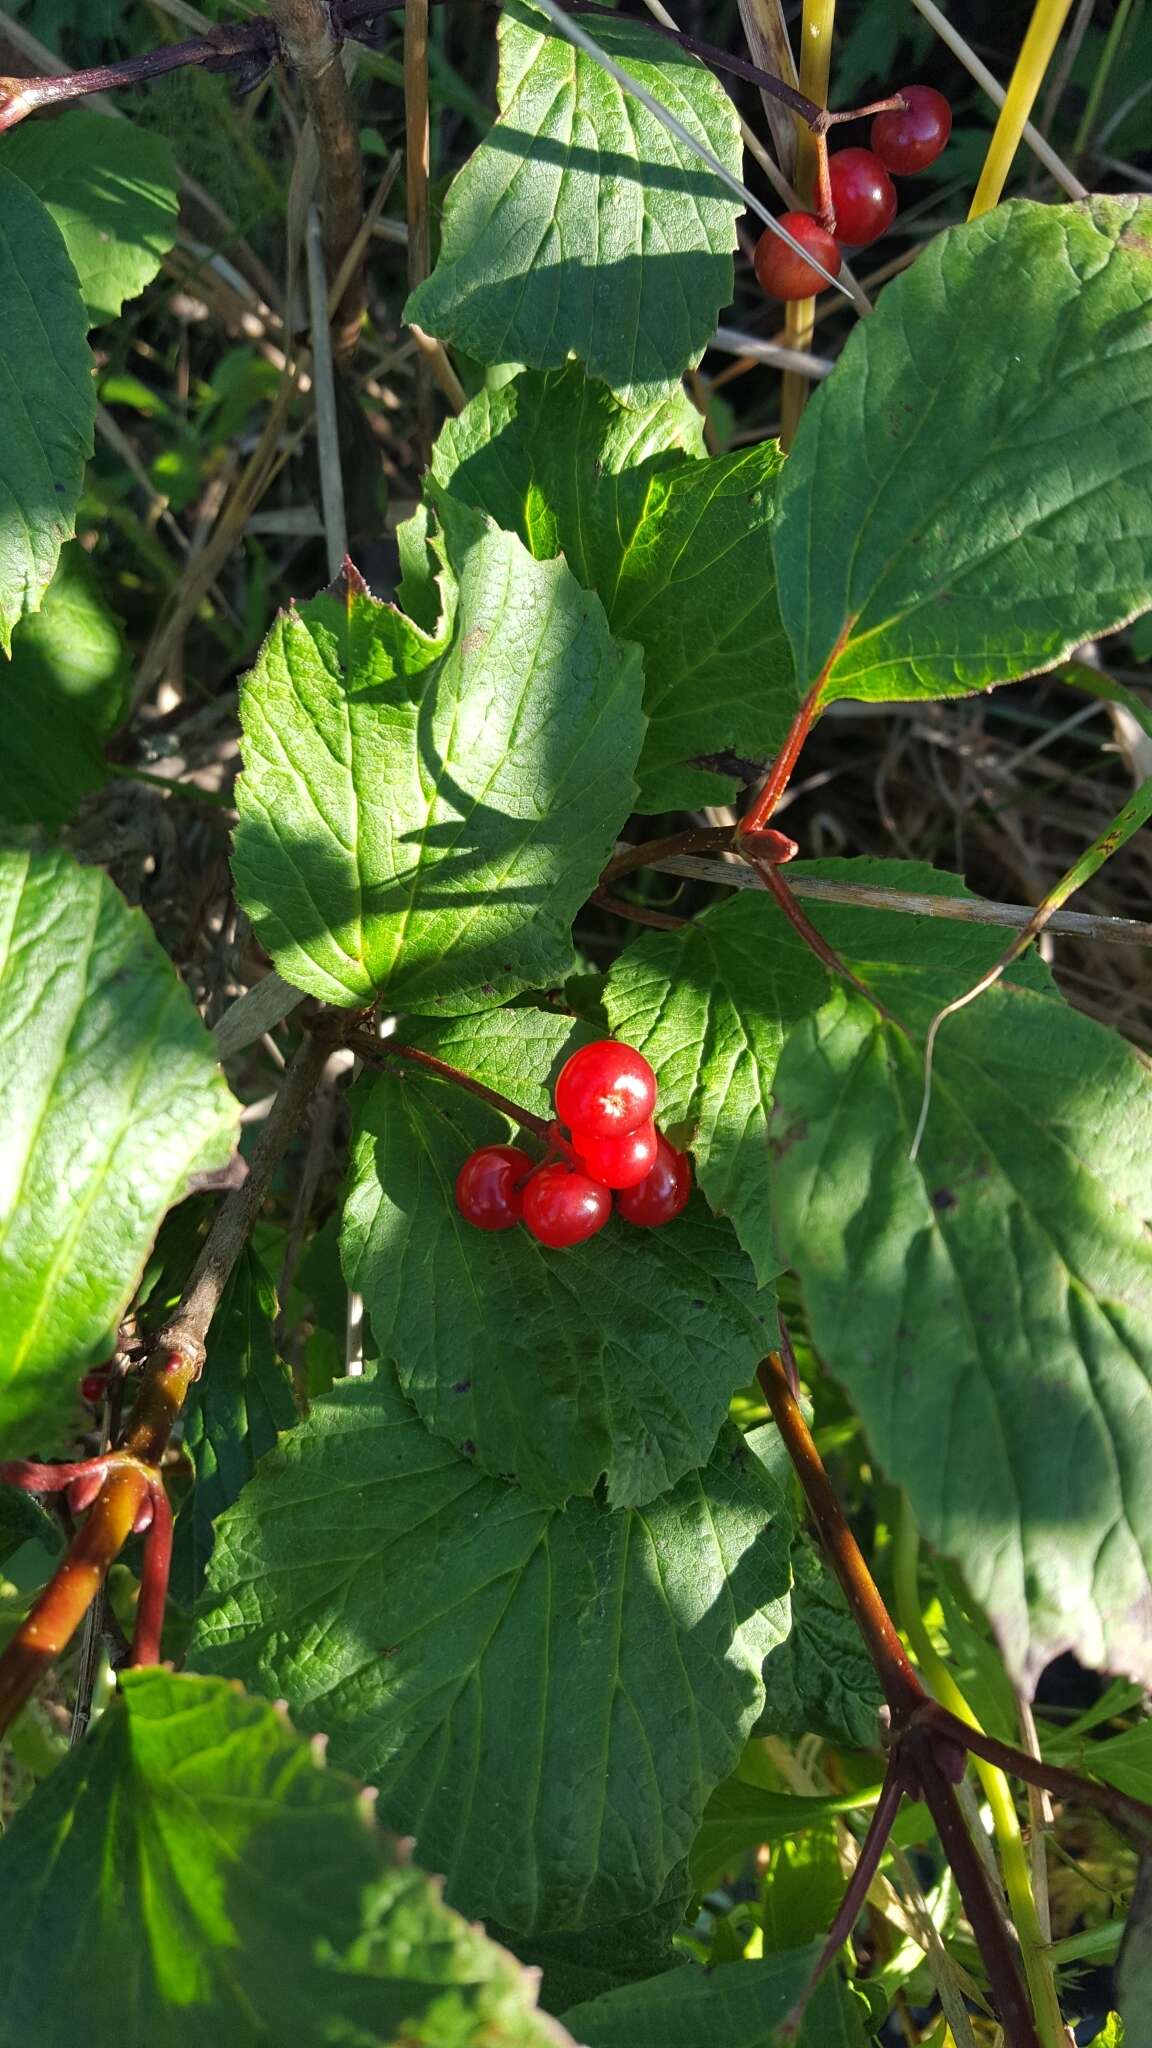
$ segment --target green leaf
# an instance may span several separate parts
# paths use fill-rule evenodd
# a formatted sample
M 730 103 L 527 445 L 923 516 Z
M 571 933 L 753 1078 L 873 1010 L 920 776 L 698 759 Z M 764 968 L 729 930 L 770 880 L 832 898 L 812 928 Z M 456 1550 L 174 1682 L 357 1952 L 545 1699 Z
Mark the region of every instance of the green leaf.
M 716 1788 L 708 1802 L 692 1851 L 690 1864 L 694 1889 L 704 1893 L 723 1875 L 735 1870 L 748 1851 L 801 1833 L 830 1817 L 875 1804 L 875 1794 L 853 1793 L 810 1797 L 776 1792 L 734 1776 Z
M 90 560 L 77 542 L 69 542 L 61 552 L 59 565 L 39 612 L 24 618 L 14 632 L 10 661 L 0 666 L 0 719 L 5 737 L 3 774 L 0 778 L 0 821 L 10 824 L 38 823 L 55 829 L 69 820 L 84 795 L 108 779 L 102 743 L 121 718 L 129 670 L 119 625 L 103 602 Z
M 509 0 L 500 18 L 499 120 L 454 181 L 445 206 L 440 257 L 433 273 L 410 297 L 404 316 L 484 363 L 516 362 L 538 369 L 558 368 L 573 354 L 631 405 L 646 406 L 700 357 L 732 292 L 735 219 L 741 204 L 706 166 L 596 64 L 551 30 L 525 0 Z M 600 46 L 675 114 L 737 176 L 743 156 L 734 107 L 716 78 L 694 58 L 637 23 L 598 18 L 594 30 Z
M 497 1476 L 515 1479 L 539 1498 L 560 1505 L 573 1493 L 592 1494 L 606 1475 L 609 1504 L 629 1507 L 652 1499 L 711 1456 L 732 1394 L 750 1379 L 775 1330 L 773 1297 L 761 1291 L 730 1230 L 696 1203 L 666 1231 L 631 1231 L 616 1217 L 591 1242 L 561 1254 L 542 1247 L 524 1231 L 481 1233 L 462 1221 L 454 1202 L 454 1181 L 471 1149 L 509 1138 L 506 1120 L 448 1081 L 410 1073 L 360 1082 L 341 1247 L 348 1285 L 363 1295 L 377 1345 L 396 1365 L 402 1385 L 428 1427 Z M 575 1043 L 569 1019 L 518 1008 L 419 1036 L 422 1047 L 532 1109 L 548 1107 L 548 1083 Z
M 1141 1866 L 1118 1961 L 1116 1997 L 1122 2023 L 1121 2040 L 1124 2048 L 1152 2048 L 1152 1860 L 1145 1858 Z
M 562 552 L 577 579 L 600 596 L 613 633 L 642 647 L 648 731 L 639 767 L 639 809 L 653 812 L 724 801 L 734 792 L 730 759 L 770 760 L 782 742 L 797 704 L 794 672 L 778 609 L 769 541 L 781 455 L 774 441 L 716 460 L 702 461 L 702 419 L 680 389 L 640 411 L 628 411 L 575 365 L 559 376 L 523 375 L 497 391 L 482 391 L 440 434 L 431 460 L 434 484 L 486 512 L 542 559 Z M 693 765 L 701 757 L 720 757 L 721 767 Z
M 1152 1721 L 1144 1720 L 1115 1737 L 1088 1743 L 1074 1760 L 1074 1767 L 1089 1772 L 1133 1797 L 1152 1804 Z
M 535 564 L 516 538 L 454 505 L 446 533 L 448 623 L 436 638 L 370 596 L 353 572 L 340 597 L 327 593 L 280 617 L 242 691 L 244 773 L 239 782 L 234 871 L 240 900 L 281 974 L 297 987 L 344 1007 L 362 1006 L 382 993 L 393 1007 L 453 1014 L 487 1008 L 528 987 L 560 980 L 571 964 L 570 920 L 593 887 L 633 801 L 633 772 L 643 733 L 639 657 L 613 643 L 597 598 L 581 590 L 562 562 Z
M 847 1390 L 864 1423 L 878 1464 L 907 1491 L 921 1531 L 957 1562 L 995 1630 L 1010 1673 L 1025 1688 L 1066 1648 L 1086 1663 L 1152 1681 L 1148 1616 L 1152 1603 L 1152 1244 L 1148 1238 L 1152 1113 L 1145 1061 L 1118 1037 L 1062 1003 L 1029 968 L 948 1020 L 937 1043 L 931 1111 L 917 1164 L 907 1156 L 922 1093 L 922 1047 L 931 1014 L 974 976 L 953 974 L 955 941 L 947 926 L 935 926 L 914 971 L 869 970 L 871 982 L 898 1022 L 887 1024 L 862 997 L 840 988 L 821 1011 L 792 1030 L 776 1076 L 774 1203 L 780 1244 L 801 1278 L 814 1348 Z
M 723 2044 L 723 2048 L 776 2048 L 776 2031 L 803 1990 L 819 1953 L 818 1943 L 761 1960 L 724 1964 L 708 1971 L 692 1964 L 648 1982 L 619 1989 L 572 2009 L 565 2017 L 566 2024 L 585 2048 L 701 2048 L 704 2043 Z
M 1152 460 L 1152 200 L 1092 195 L 1074 206 L 1013 201 L 928 241 L 915 265 L 884 292 L 874 318 L 858 324 L 835 371 L 808 407 L 783 479 L 774 542 L 781 605 L 802 687 L 822 680 L 821 698 L 908 699 L 957 695 L 1056 664 L 1080 641 L 1116 626 L 1152 602 L 1152 529 L 1146 480 Z
M 683 1923 L 690 1885 L 682 1866 L 673 1873 L 661 1902 L 637 1915 L 619 1916 L 599 1926 L 524 1937 L 489 1922 L 490 1934 L 510 1949 L 525 1966 L 541 1969 L 540 2002 L 548 2011 L 563 2015 L 569 2008 L 622 1985 L 644 1981 L 683 1965 L 684 1956 L 672 1944 L 672 1936 Z
M 794 1737 L 815 1733 L 833 1742 L 868 1749 L 877 1743 L 877 1714 L 884 1697 L 857 1626 L 836 1583 L 807 1539 L 800 1537 L 793 1547 L 792 1629 L 786 1641 L 770 1654 L 763 1670 L 766 1696 L 763 1724 L 765 1733 Z
M 62 1762 L 15 1818 L 0 1845 L 0 1915 L 4 1924 L 5 1998 L 0 2023 L 3 2048 L 70 2048 L 82 2012 L 84 2041 L 92 2048 L 155 2040 L 170 2048 L 255 2048 L 270 2041 L 391 2048 L 401 2039 L 430 2048 L 560 2048 L 570 2037 L 532 2009 L 531 1984 L 510 1958 L 441 1904 L 436 1887 L 374 1830 L 358 1786 L 331 1770 L 277 1710 L 220 1681 L 151 1670 L 122 1673 L 119 1692 L 81 1747 Z
M 250 1246 L 246 1246 L 232 1272 L 209 1330 L 207 1343 L 210 1366 L 191 1390 L 183 1412 L 183 1442 L 195 1469 L 195 1486 L 177 1521 L 171 1580 L 176 1597 L 188 1603 L 199 1588 L 212 1547 L 215 1519 L 237 1499 L 260 1458 L 275 1446 L 279 1433 L 300 1420 L 288 1378 L 277 1358 L 271 1331 L 277 1308 L 274 1284 Z
M 0 852 L 0 1442 L 3 1454 L 50 1450 L 75 1409 L 75 1381 L 86 1365 L 107 1355 L 163 1214 L 185 1192 L 191 1173 L 225 1165 L 237 1130 L 238 1109 L 216 1065 L 211 1039 L 141 913 L 129 909 L 105 876 L 58 853 L 15 848 Z
M 0 304 L 5 310 L 0 329 L 0 407 L 5 421 L 0 450 L 0 652 L 10 653 L 12 629 L 26 613 L 36 611 L 53 576 L 62 543 L 72 535 L 85 462 L 92 451 L 96 400 L 92 358 L 86 342 L 87 315 L 77 278 L 62 235 L 48 210 L 20 178 L 0 164 Z
M 117 318 L 124 301 L 135 298 L 156 273 L 176 237 L 179 198 L 176 165 L 166 137 L 82 108 L 52 119 L 26 122 L 5 143 L 5 166 L 36 192 L 56 221 L 76 270 L 92 326 Z
M 445 1872 L 448 1896 L 459 1908 L 528 1932 L 593 1926 L 652 1907 L 688 1851 L 708 1794 L 731 1767 L 763 1699 L 759 1666 L 787 1628 L 788 1507 L 781 1487 L 736 1434 L 726 1433 L 710 1464 L 646 1510 L 612 1511 L 582 1499 L 560 1513 L 489 1477 L 425 1430 L 383 1368 L 372 1378 L 342 1382 L 288 1435 L 220 1523 L 209 1577 L 216 1597 L 201 1619 L 193 1660 L 287 1697 L 301 1725 L 329 1733 L 332 1758 L 378 1784 L 384 1822 L 415 1837 L 422 1862 Z

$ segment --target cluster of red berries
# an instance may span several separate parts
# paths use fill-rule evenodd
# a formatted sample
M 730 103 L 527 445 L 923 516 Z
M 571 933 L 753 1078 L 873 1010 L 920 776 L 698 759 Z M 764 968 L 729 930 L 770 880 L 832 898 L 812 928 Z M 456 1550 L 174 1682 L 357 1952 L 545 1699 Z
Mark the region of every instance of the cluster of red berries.
M 687 1204 L 692 1182 L 690 1163 L 657 1129 L 653 1121 L 657 1090 L 656 1078 L 648 1062 L 633 1048 L 606 1039 L 584 1047 L 570 1057 L 558 1077 L 554 1097 L 558 1123 L 553 1129 L 550 1156 L 538 1165 L 519 1147 L 493 1144 L 473 1152 L 464 1163 L 456 1180 L 456 1203 L 465 1219 L 481 1230 L 502 1231 L 522 1223 L 531 1235 L 548 1248 L 565 1248 L 584 1242 L 605 1226 L 614 1207 L 626 1221 L 640 1228 L 657 1228 L 674 1220 Z
M 942 153 L 951 132 L 951 108 L 943 95 L 929 87 L 913 85 L 900 89 L 905 106 L 876 115 L 871 128 L 871 149 L 848 148 L 829 156 L 829 175 L 836 237 L 811 214 L 795 211 L 781 215 L 781 225 L 835 277 L 840 269 L 840 242 L 851 247 L 866 247 L 888 229 L 897 212 L 897 197 L 890 174 L 909 175 L 928 167 Z M 782 301 L 809 298 L 826 289 L 826 279 L 771 230 L 764 230 L 753 257 L 757 277 L 765 292 Z

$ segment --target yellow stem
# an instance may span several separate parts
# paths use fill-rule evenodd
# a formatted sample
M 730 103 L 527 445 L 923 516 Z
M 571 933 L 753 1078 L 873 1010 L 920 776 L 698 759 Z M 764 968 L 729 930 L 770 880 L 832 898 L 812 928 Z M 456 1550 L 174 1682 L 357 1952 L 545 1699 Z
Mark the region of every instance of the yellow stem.
M 836 0 L 804 0 L 798 73 L 800 91 L 821 106 L 827 106 Z M 791 446 L 808 393 L 810 380 L 794 372 L 783 373 L 781 443 L 786 451 Z M 797 119 L 796 187 L 806 206 L 813 205 L 817 164 L 817 141 L 805 124 Z M 805 352 L 811 348 L 815 319 L 815 298 L 787 303 L 785 325 L 787 345 Z
M 1042 2048 L 1068 2048 L 1069 2036 L 1061 2015 L 1051 1959 L 1037 1911 L 1026 1850 L 1011 1788 L 1004 1773 L 975 1756 L 973 1762 L 990 1810 L 1008 1898 L 1020 1942 L 1022 1959 Z M 907 1500 L 902 1501 L 894 1552 L 894 1577 L 898 1617 L 926 1683 L 940 1703 L 978 1730 L 981 1725 L 930 1637 L 921 1612 L 918 1578 L 920 1539 Z
M 1014 69 L 970 209 L 969 219 L 976 218 L 997 206 L 1057 42 L 1068 15 L 1073 0 L 1036 0 L 1031 20 Z

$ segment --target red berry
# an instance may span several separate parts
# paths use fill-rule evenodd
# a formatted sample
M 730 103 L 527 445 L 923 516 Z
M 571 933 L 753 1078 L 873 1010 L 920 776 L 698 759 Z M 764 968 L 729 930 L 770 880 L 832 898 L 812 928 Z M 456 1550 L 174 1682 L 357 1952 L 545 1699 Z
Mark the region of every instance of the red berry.
M 601 1139 L 580 1138 L 576 1145 L 580 1162 L 591 1178 L 609 1189 L 621 1190 L 635 1186 L 652 1171 L 658 1152 L 658 1137 L 653 1123 L 649 1120 L 624 1136 Z
M 657 1137 L 657 1159 L 652 1171 L 636 1186 L 626 1189 L 617 1196 L 616 1205 L 624 1220 L 640 1228 L 657 1228 L 674 1220 L 686 1206 L 692 1188 L 692 1169 L 688 1157 L 675 1149 L 661 1133 Z
M 847 148 L 829 158 L 829 173 L 837 236 L 843 242 L 856 247 L 865 247 L 886 231 L 897 212 L 897 194 L 883 162 L 873 152 L 860 148 Z
M 599 1231 L 610 1218 L 613 1197 L 608 1189 L 588 1176 L 561 1163 L 543 1165 L 526 1184 L 523 1196 L 523 1221 L 531 1235 L 550 1248 L 566 1248 L 581 1243 Z
M 754 266 L 758 280 L 766 293 L 782 301 L 797 300 L 814 296 L 827 288 L 825 279 L 771 230 L 766 229 L 758 241 L 754 256 Z M 811 214 L 789 211 L 780 217 L 780 224 L 836 278 L 841 262 L 840 252 L 834 239 Z
M 94 1407 L 102 1404 L 108 1392 L 109 1384 L 109 1374 L 105 1371 L 89 1373 L 83 1376 L 79 1383 L 79 1391 L 82 1401 Z
M 873 120 L 870 136 L 872 148 L 889 171 L 903 175 L 915 173 L 927 167 L 939 157 L 948 141 L 952 123 L 951 109 L 947 99 L 933 88 L 913 84 L 900 89 L 906 108 L 881 113 Z
M 534 1162 L 523 1150 L 509 1145 L 493 1145 L 475 1151 L 466 1159 L 457 1177 L 455 1189 L 457 1207 L 466 1220 L 483 1231 L 500 1231 L 512 1228 L 520 1221 L 523 1203 L 522 1184 L 532 1171 Z
M 623 1136 L 651 1118 L 656 1099 L 656 1078 L 648 1062 L 635 1049 L 606 1039 L 581 1048 L 568 1059 L 557 1080 L 554 1099 L 559 1119 L 569 1127 L 578 1150 L 582 1151 L 589 1141 Z

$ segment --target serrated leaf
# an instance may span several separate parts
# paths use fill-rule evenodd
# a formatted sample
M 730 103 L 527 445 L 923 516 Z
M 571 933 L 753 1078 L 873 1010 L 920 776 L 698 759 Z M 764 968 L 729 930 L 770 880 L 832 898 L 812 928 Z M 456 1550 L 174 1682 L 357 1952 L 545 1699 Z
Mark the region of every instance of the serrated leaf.
M 195 1484 L 176 1524 L 171 1583 L 175 1597 L 188 1603 L 198 1592 L 212 1547 L 215 1519 L 237 1498 L 263 1455 L 274 1447 L 280 1433 L 300 1420 L 287 1374 L 276 1355 L 272 1328 L 277 1306 L 273 1282 L 249 1244 L 244 1249 L 225 1288 L 207 1337 L 208 1363 L 200 1379 L 193 1385 L 183 1411 L 183 1443 L 195 1469 Z
M 1152 530 L 1146 481 L 1152 461 L 1152 199 L 1093 195 L 1076 205 L 1051 206 L 1018 199 L 930 240 L 911 269 L 884 291 L 874 319 L 859 323 L 835 371 L 806 410 L 781 488 L 774 542 L 781 605 L 802 686 L 822 681 L 822 698 L 908 699 L 957 695 L 1052 666 L 1081 641 L 1115 626 L 1152 603 Z M 960 373 L 960 355 L 980 362 L 979 376 Z
M 177 235 L 178 179 L 171 146 L 163 135 L 80 108 L 49 120 L 25 122 L 5 141 L 4 166 L 21 178 L 41 199 L 58 225 L 80 282 L 91 326 L 115 319 L 125 301 L 134 298 L 155 275 Z
M 931 963 L 951 951 L 942 926 L 922 943 L 921 972 L 869 977 L 899 1024 L 887 1024 L 861 996 L 839 989 L 821 1011 L 792 1030 L 776 1075 L 774 1202 L 779 1242 L 801 1278 L 814 1348 L 851 1395 L 880 1466 L 906 1489 L 924 1536 L 959 1562 L 1018 1685 L 1030 1688 L 1047 1662 L 1069 1648 L 1086 1664 L 1152 1680 L 1152 1322 L 1152 1246 L 1148 1234 L 1152 1116 L 1146 1061 L 1114 1034 L 1063 1004 L 1032 972 L 1032 985 L 1002 983 L 946 1022 L 937 1043 L 930 1117 L 916 1165 L 907 1156 L 922 1097 L 924 1034 L 945 993 Z
M 570 920 L 594 885 L 631 805 L 643 724 L 639 657 L 612 641 L 598 599 L 581 589 L 562 562 L 536 564 L 518 541 L 456 505 L 446 531 L 448 622 L 435 638 L 349 580 L 341 597 L 323 594 L 278 619 L 241 694 L 245 772 L 239 782 L 234 867 L 238 896 L 278 969 L 294 986 L 341 1006 L 362 1006 L 382 994 L 393 1007 L 453 1014 L 484 1009 L 526 988 L 560 979 L 571 964 Z
M 579 582 L 600 595 L 613 633 L 642 647 L 648 731 L 640 763 L 638 808 L 654 812 L 727 800 L 734 788 L 729 760 L 770 760 L 782 742 L 798 701 L 792 662 L 779 613 L 769 541 L 781 455 L 774 441 L 714 460 L 702 460 L 702 419 L 681 390 L 640 411 L 629 411 L 574 366 L 558 376 L 523 375 L 496 391 L 483 391 L 441 431 L 431 459 L 434 484 L 491 515 L 542 559 L 562 552 Z M 702 757 L 719 757 L 720 767 L 694 764 Z
M 409 1866 L 370 1825 L 356 1784 L 319 1766 L 316 1753 L 274 1708 L 217 1679 L 148 1670 L 122 1673 L 119 1692 L 80 1748 L 61 1763 L 12 1822 L 0 1845 L 0 1916 L 6 1982 L 0 2034 L 4 2048 L 71 2048 L 81 2013 L 86 2048 L 156 2040 L 171 2048 L 255 2048 L 274 2040 L 390 2048 L 401 2039 L 430 2048 L 561 2048 L 570 2036 L 532 2009 L 531 1985 L 510 1957 L 442 1905 L 433 1882 Z
M 730 1767 L 762 1700 L 760 1662 L 787 1627 L 788 1508 L 781 1488 L 735 1434 L 726 1434 L 709 1465 L 645 1510 L 612 1511 L 584 1500 L 560 1513 L 485 1475 L 424 1429 L 383 1367 L 370 1379 L 342 1382 L 292 1431 L 219 1524 L 210 1575 L 214 1596 L 199 1625 L 194 1661 L 285 1695 L 301 1725 L 329 1733 L 332 1758 L 376 1783 L 384 1822 L 416 1838 L 419 1859 L 444 1872 L 451 1902 L 528 1933 L 600 1924 L 653 1906 L 687 1852 L 709 1792 Z
M 883 1693 L 858 1628 L 838 1586 L 807 1539 L 799 1537 L 793 1548 L 792 1628 L 786 1641 L 770 1654 L 764 1669 L 765 1694 L 764 1733 L 794 1737 L 816 1733 L 829 1741 L 870 1749 L 878 1739 L 877 1714 L 883 1703 Z
M 53 576 L 62 544 L 72 535 L 85 462 L 92 451 L 95 411 L 92 357 L 86 343 L 87 312 L 65 242 L 49 211 L 21 179 L 0 164 L 0 301 L 5 313 L 0 328 L 0 403 L 5 421 L 0 453 L 0 653 L 10 654 L 12 629 L 26 613 L 36 611 Z
M 594 62 L 549 28 L 525 0 L 509 0 L 500 17 L 499 119 L 449 189 L 437 268 L 409 299 L 404 316 L 484 363 L 516 362 L 538 369 L 557 368 L 574 354 L 629 405 L 645 406 L 699 359 L 731 294 L 738 201 L 710 170 Z M 740 174 L 742 152 L 734 107 L 716 78 L 689 55 L 635 22 L 597 18 L 594 32 L 601 47 L 675 114 L 735 176 Z
M 683 1965 L 684 1955 L 672 1945 L 672 1936 L 683 1922 L 691 1888 L 685 1869 L 674 1871 L 661 1902 L 637 1915 L 619 1916 L 600 1926 L 529 1936 L 524 1936 L 489 1922 L 489 1931 L 527 1966 L 542 1971 L 539 1998 L 544 2009 L 562 2015 L 575 2004 L 584 2003 L 622 1985 L 649 1980 Z
M 701 2043 L 723 2043 L 723 2048 L 777 2048 L 777 2030 L 806 1985 L 820 1950 L 816 1944 L 758 1960 L 723 1964 L 707 1971 L 691 1964 L 652 1981 L 619 1989 L 572 2009 L 565 2017 L 566 2024 L 585 2048 L 701 2048 Z
M 104 784 L 108 774 L 102 745 L 121 717 L 128 671 L 126 653 L 118 623 L 103 602 L 94 572 L 80 544 L 71 541 L 62 550 L 58 567 L 39 612 L 23 619 L 14 632 L 10 660 L 0 666 L 0 721 L 5 735 L 0 787 L 0 821 L 11 824 L 39 823 L 53 829 L 67 822 L 85 793 Z
M 215 1062 L 213 1043 L 140 911 L 130 910 L 105 876 L 61 853 L 12 848 L 0 852 L 0 1353 L 0 1447 L 5 1455 L 50 1451 L 75 1409 L 75 1381 L 86 1365 L 107 1355 L 164 1211 L 185 1192 L 191 1172 L 224 1166 L 230 1154 L 240 1113 Z
M 421 1074 L 363 1080 L 355 1090 L 356 1122 L 341 1244 L 346 1279 L 364 1298 L 377 1346 L 396 1364 L 402 1386 L 428 1427 L 492 1472 L 559 1506 L 572 1494 L 593 1494 L 604 1476 L 612 1506 L 649 1502 L 710 1456 L 735 1391 L 751 1378 L 775 1331 L 774 1298 L 756 1280 L 731 1231 L 696 1202 L 666 1231 L 634 1231 L 616 1217 L 589 1243 L 562 1253 L 542 1247 L 523 1230 L 483 1233 L 462 1221 L 454 1202 L 454 1181 L 471 1149 L 510 1137 L 505 1119 L 452 1084 Z M 594 1034 L 572 1034 L 570 1019 L 519 1008 L 419 1037 L 420 1046 L 534 1111 L 548 1108 L 548 1083 L 575 1043 Z

